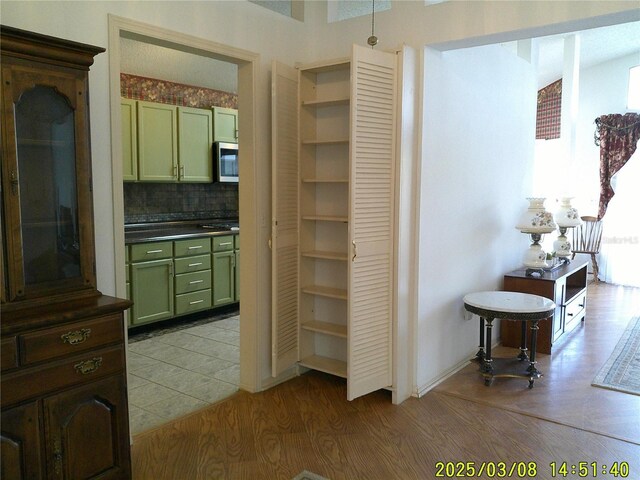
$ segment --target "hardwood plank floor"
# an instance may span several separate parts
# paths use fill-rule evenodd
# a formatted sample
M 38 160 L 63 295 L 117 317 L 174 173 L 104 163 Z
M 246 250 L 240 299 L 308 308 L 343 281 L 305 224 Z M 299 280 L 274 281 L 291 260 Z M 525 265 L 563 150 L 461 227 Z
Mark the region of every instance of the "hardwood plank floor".
M 437 461 L 492 462 L 535 462 L 537 473 L 519 478 L 552 479 L 549 462 L 597 462 L 601 465 L 629 461 L 631 472 L 628 478 L 640 478 L 640 445 L 636 442 L 640 412 L 636 402 L 640 397 L 581 385 L 594 377 L 583 364 L 604 363 L 632 315 L 640 313 L 640 291 L 601 284 L 589 286 L 588 317 L 585 326 L 540 366 L 546 375 L 529 391 L 526 381 L 518 379 L 497 379 L 491 388 L 484 387 L 476 369 L 468 373 L 466 368 L 420 399 L 412 398 L 398 406 L 391 404 L 390 392 L 378 391 L 349 403 L 346 399 L 346 385 L 343 379 L 315 372 L 311 372 L 262 393 L 252 394 L 241 392 L 223 402 L 134 437 L 132 451 L 134 479 L 291 479 L 305 469 L 331 479 L 435 479 Z M 545 420 L 554 409 L 567 411 L 559 419 Z M 484 475 L 472 478 L 498 478 Z M 602 391 L 593 396 L 589 390 Z

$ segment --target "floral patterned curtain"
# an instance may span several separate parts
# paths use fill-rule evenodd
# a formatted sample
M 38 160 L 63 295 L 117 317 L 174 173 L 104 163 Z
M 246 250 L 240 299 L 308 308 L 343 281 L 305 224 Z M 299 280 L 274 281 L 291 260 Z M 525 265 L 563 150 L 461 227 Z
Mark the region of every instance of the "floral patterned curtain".
M 599 203 L 598 218 L 601 219 L 605 214 L 609 202 L 613 197 L 615 193 L 610 183 L 612 178 L 626 163 L 636 150 L 637 143 L 640 138 L 640 114 L 632 113 L 625 114 L 613 114 L 600 116 L 595 121 L 597 127 L 595 135 L 595 143 L 600 146 L 600 185 L 601 189 Z

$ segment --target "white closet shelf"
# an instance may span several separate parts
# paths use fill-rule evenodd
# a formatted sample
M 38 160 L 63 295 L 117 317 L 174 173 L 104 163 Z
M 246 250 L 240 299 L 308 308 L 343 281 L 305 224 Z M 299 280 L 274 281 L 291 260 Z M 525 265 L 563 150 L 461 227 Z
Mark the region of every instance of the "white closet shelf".
M 303 215 L 302 220 L 317 221 L 339 222 L 348 223 L 348 216 L 320 215 Z
M 305 367 L 320 371 L 345 378 L 347 378 L 347 366 L 346 362 L 330 358 L 317 355 L 311 355 L 300 360 L 299 364 Z
M 306 322 L 300 324 L 302 329 L 325 334 L 338 337 L 345 338 L 347 337 L 347 329 L 346 325 L 340 325 L 332 323 L 315 320 Z
M 310 285 L 302 288 L 302 292 L 304 293 L 336 299 L 347 300 L 348 296 L 346 289 L 342 289 L 330 287 L 321 286 L 317 285 Z
M 302 103 L 303 106 L 314 107 L 318 108 L 325 107 L 334 106 L 349 105 L 350 101 L 349 97 L 343 97 L 345 98 L 324 99 L 308 100 L 304 100 Z
M 349 181 L 348 179 L 338 178 L 303 178 L 302 181 L 304 183 L 348 183 Z
M 349 138 L 335 138 L 333 139 L 306 139 L 302 141 L 302 145 L 330 145 L 349 144 Z
M 323 259 L 331 260 L 346 261 L 348 260 L 348 255 L 342 252 L 324 251 L 314 250 L 312 251 L 304 251 L 300 253 L 303 257 Z

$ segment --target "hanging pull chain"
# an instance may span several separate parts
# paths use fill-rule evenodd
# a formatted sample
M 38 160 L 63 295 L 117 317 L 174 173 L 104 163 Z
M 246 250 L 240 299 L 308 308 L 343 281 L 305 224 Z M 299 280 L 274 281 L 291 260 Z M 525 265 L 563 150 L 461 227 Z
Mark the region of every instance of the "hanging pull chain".
M 367 41 L 368 45 L 370 45 L 372 49 L 378 42 L 378 38 L 374 35 L 375 25 L 375 0 L 372 0 L 372 18 L 371 35 L 368 39 Z

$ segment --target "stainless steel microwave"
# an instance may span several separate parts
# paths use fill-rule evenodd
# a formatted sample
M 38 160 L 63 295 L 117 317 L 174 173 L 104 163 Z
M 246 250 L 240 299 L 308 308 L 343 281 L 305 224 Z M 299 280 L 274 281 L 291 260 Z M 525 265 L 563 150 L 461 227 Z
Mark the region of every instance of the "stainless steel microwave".
M 213 155 L 215 164 L 216 176 L 217 182 L 238 183 L 239 174 L 238 155 L 238 145 L 234 143 L 216 142 L 213 145 L 214 150 Z

